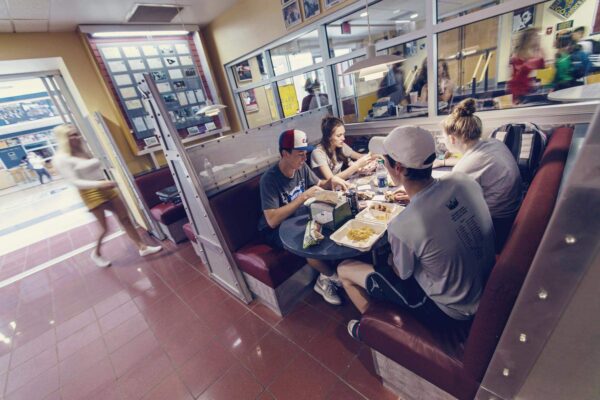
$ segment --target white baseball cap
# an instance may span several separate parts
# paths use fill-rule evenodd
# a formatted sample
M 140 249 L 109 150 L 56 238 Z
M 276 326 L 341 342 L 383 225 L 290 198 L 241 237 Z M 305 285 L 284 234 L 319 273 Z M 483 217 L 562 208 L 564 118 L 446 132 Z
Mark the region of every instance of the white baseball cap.
M 377 154 L 387 155 L 406 168 L 419 169 L 424 169 L 432 166 L 435 159 L 435 142 L 431 133 L 425 129 L 415 126 L 402 126 L 394 129 L 385 137 L 373 137 L 369 143 L 369 148 L 370 152 Z

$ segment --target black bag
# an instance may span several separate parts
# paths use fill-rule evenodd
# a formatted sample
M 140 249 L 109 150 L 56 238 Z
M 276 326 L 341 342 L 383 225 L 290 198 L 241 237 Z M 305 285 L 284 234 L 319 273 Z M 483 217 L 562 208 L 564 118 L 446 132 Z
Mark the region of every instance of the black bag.
M 156 195 L 160 198 L 158 199 L 164 203 L 173 202 L 171 203 L 177 204 L 181 203 L 181 199 L 177 187 L 173 185 L 160 190 L 156 192 Z
M 501 141 L 508 147 L 518 164 L 522 179 L 524 184 L 528 186 L 536 172 L 538 167 L 547 142 L 547 136 L 535 123 L 509 123 L 499 127 L 492 132 L 491 137 Z

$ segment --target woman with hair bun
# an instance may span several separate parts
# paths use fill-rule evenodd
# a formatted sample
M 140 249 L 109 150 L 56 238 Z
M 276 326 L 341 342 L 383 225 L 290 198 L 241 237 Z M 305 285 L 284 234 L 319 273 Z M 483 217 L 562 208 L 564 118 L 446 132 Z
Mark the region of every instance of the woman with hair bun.
M 482 140 L 482 123 L 480 118 L 474 114 L 476 110 L 474 99 L 469 98 L 460 102 L 442 124 L 447 147 L 449 151 L 464 154 L 453 167 L 453 171 L 463 172 L 477 181 L 482 188 L 485 200 L 489 208 L 496 232 L 496 251 L 500 251 L 505 241 L 521 203 L 522 193 L 521 178 L 518 166 L 511 153 L 504 143 L 494 139 Z
M 100 161 L 89 153 L 77 128 L 69 123 L 55 127 L 53 133 L 58 145 L 58 152 L 53 161 L 56 168 L 62 176 L 77 188 L 84 203 L 92 214 L 96 217 L 101 229 L 95 248 L 90 255 L 93 262 L 99 267 L 108 267 L 112 263 L 101 255 L 102 240 L 107 232 L 107 224 L 105 212 L 110 211 L 115 215 L 131 240 L 136 244 L 140 256 L 145 256 L 156 253 L 161 250 L 162 246 L 150 246 L 144 243 L 134 225 L 118 192 L 114 181 L 106 180 L 101 168 Z

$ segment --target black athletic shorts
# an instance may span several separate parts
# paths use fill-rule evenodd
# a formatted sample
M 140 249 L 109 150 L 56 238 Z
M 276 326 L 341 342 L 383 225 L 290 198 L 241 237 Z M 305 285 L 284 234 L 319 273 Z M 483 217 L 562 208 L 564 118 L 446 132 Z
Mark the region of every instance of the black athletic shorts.
M 393 303 L 409 310 L 413 316 L 425 324 L 436 326 L 446 326 L 462 322 L 450 317 L 446 314 L 427 296 L 418 283 L 413 277 L 403 280 L 397 276 L 390 266 L 385 268 L 380 268 L 367 276 L 365 286 L 369 296 L 378 300 L 389 302 Z

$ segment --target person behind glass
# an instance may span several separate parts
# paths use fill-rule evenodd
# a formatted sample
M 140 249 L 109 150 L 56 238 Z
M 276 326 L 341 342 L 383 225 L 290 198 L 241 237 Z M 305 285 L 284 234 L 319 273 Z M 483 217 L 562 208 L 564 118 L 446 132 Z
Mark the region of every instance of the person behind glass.
M 571 46 L 570 50 L 571 68 L 572 75 L 574 80 L 578 80 L 587 76 L 591 69 L 592 65 L 588 55 L 586 51 L 584 51 L 583 47 L 580 43 L 585 35 L 585 27 L 582 26 L 575 29 L 571 34 Z
M 135 244 L 138 249 L 140 256 L 147 256 L 156 253 L 161 250 L 162 246 L 150 246 L 144 243 L 128 214 L 127 210 L 116 188 L 116 183 L 105 179 L 99 160 L 90 155 L 77 128 L 69 123 L 55 128 L 53 132 L 58 144 L 58 152 L 53 161 L 55 166 L 59 173 L 78 189 L 80 196 L 90 212 L 94 215 L 101 229 L 96 245 L 90 256 L 93 262 L 99 267 L 108 267 L 112 263 L 103 257 L 101 252 L 102 240 L 107 233 L 107 222 L 105 212 L 110 211 L 115 215 L 129 237 Z
M 320 180 L 306 164 L 307 152 L 312 150 L 313 146 L 308 145 L 306 133 L 295 129 L 283 131 L 279 138 L 279 146 L 280 160 L 263 174 L 260 180 L 261 207 L 263 212 L 259 221 L 258 228 L 260 235 L 265 242 L 272 247 L 280 249 L 284 248 L 279 235 L 279 229 L 282 222 L 296 213 L 303 203 L 325 187 L 331 188 L 335 186 L 347 189 L 346 183 L 341 179 L 334 176 L 325 180 Z M 320 273 L 313 289 L 318 293 L 330 304 L 339 305 L 341 301 L 338 295 L 336 286 L 339 282 L 334 268 L 321 260 L 307 259 L 307 263 Z
M 449 71 L 448 65 L 446 61 L 442 61 L 438 63 L 438 83 L 439 81 L 438 90 L 438 100 L 445 102 L 449 104 L 453 96 L 455 85 L 450 76 Z
M 554 90 L 559 90 L 579 85 L 572 74 L 572 67 L 571 50 L 573 43 L 573 41 L 570 33 L 562 33 L 557 37 L 556 42 L 557 53 L 555 57 L 555 76 L 552 84 Z
M 345 128 L 342 120 L 332 116 L 327 116 L 322 119 L 321 127 L 322 133 L 322 137 L 321 141 L 312 152 L 310 166 L 319 178 L 324 179 L 330 179 L 334 176 L 346 180 L 352 175 L 360 169 L 366 166 L 371 160 L 371 156 L 358 153 L 345 143 Z
M 391 102 L 395 105 L 407 103 L 404 85 L 404 75 L 401 63 L 395 63 L 388 71 L 381 81 L 377 93 L 378 100 L 387 97 L 388 97 L 390 102 Z
M 518 104 L 524 102 L 524 96 L 533 92 L 534 88 L 533 80 L 530 76 L 533 71 L 537 69 L 542 69 L 545 67 L 543 54 L 540 45 L 539 29 L 535 28 L 529 28 L 522 31 L 517 40 L 513 54 L 510 59 L 510 64 L 512 71 L 512 75 L 507 84 L 508 91 L 513 97 L 513 103 Z
M 27 155 L 27 160 L 32 169 L 35 171 L 38 176 L 40 183 L 44 184 L 43 177 L 47 177 L 48 181 L 52 181 L 52 177 L 48 171 L 45 167 L 45 163 L 43 159 L 34 152 L 29 152 Z
M 320 93 L 321 84 L 316 78 L 314 82 L 311 78 L 308 78 L 305 83 L 305 89 L 309 94 L 303 98 L 300 112 L 305 112 L 309 110 L 319 108 L 325 106 L 329 104 L 328 95 L 324 93 Z
M 411 88 L 410 93 L 417 93 L 417 99 L 416 103 L 423 103 L 427 102 L 427 59 L 425 58 L 422 63 L 421 68 L 420 68 L 414 81 Z M 411 97 L 411 103 L 413 103 L 413 99 Z
M 474 99 L 469 98 L 460 102 L 453 111 L 442 123 L 446 146 L 450 152 L 461 153 L 461 157 L 453 168 L 453 171 L 463 172 L 475 180 L 481 187 L 492 218 L 496 234 L 496 252 L 500 252 L 506 240 L 520 206 L 522 198 L 522 183 L 518 165 L 507 146 L 502 142 L 496 139 L 482 140 L 482 123 L 480 118 L 474 114 L 476 110 Z
M 432 165 L 435 158 L 435 143 L 431 133 L 417 126 L 402 126 L 394 129 L 385 137 L 373 137 L 369 144 L 369 151 L 383 156 L 387 170 L 394 181 L 404 186 L 410 199 L 408 206 L 389 223 L 387 234 L 391 249 L 388 265 L 374 266 L 360 261 L 344 260 L 338 267 L 338 274 L 346 291 L 353 303 L 362 314 L 366 311 L 372 298 L 395 304 L 411 313 L 424 324 L 440 328 L 462 321 L 470 320 L 476 313 L 487 277 L 495 261 L 494 248 L 494 234 L 491 217 L 480 187 L 473 179 L 462 173 L 448 174 L 438 179 L 432 178 Z M 355 338 L 360 339 L 359 320 L 353 320 L 348 323 L 348 333 Z

